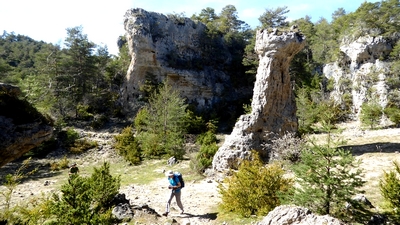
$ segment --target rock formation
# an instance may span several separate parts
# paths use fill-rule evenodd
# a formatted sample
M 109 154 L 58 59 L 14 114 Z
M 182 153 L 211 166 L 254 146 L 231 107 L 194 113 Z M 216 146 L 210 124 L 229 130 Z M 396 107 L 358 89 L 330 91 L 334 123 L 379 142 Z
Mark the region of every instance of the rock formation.
M 43 142 L 51 138 L 53 130 L 46 118 L 44 117 L 25 101 L 18 99 L 18 96 L 21 92 L 19 88 L 15 86 L 0 83 L 0 167 L 22 156 L 22 155 Z
M 250 156 L 250 150 L 256 150 L 262 152 L 262 144 L 266 142 L 269 134 L 283 135 L 286 132 L 297 132 L 298 127 L 296 113 L 296 106 L 289 73 L 289 66 L 293 56 L 303 48 L 305 43 L 303 36 L 297 32 L 280 32 L 275 29 L 272 33 L 265 30 L 257 30 L 255 49 L 259 57 L 259 66 L 257 72 L 255 85 L 253 90 L 252 107 L 251 113 L 247 115 L 242 115 L 236 123 L 231 135 L 227 137 L 223 145 L 219 149 L 215 155 L 213 161 L 213 169 L 219 171 L 230 168 L 236 168 L 238 164 L 238 159 L 244 159 Z
M 239 90 L 232 89 L 232 83 L 225 70 L 231 64 L 231 56 L 222 38 L 209 38 L 206 33 L 206 26 L 199 22 L 195 22 L 187 18 L 174 15 L 165 15 L 136 8 L 127 11 L 124 18 L 124 23 L 131 61 L 123 87 L 122 100 L 123 106 L 126 112 L 134 112 L 137 106 L 137 100 L 144 96 L 143 88 L 146 83 L 158 83 L 168 79 L 169 83 L 179 90 L 182 97 L 187 99 L 189 104 L 195 106 L 197 110 L 204 111 L 214 109 L 222 102 L 230 101 L 235 102 L 237 98 L 250 99 L 251 95 L 251 86 L 241 89 L 240 92 L 245 92 L 239 95 Z
M 326 64 L 323 69 L 323 73 L 325 77 L 334 81 L 334 88 L 330 96 L 340 103 L 344 104 L 346 100 L 342 97 L 347 95 L 351 97 L 351 111 L 354 119 L 358 119 L 361 107 L 364 102 L 375 101 L 379 103 L 382 107 L 386 107 L 388 101 L 388 96 L 397 94 L 391 94 L 388 92 L 396 90 L 388 86 L 387 81 L 390 76 L 390 63 L 386 61 L 398 38 L 394 36 L 392 39 L 380 37 L 364 36 L 352 41 L 348 40 L 344 40 L 340 47 L 341 56 L 339 60 L 333 63 Z
M 344 225 L 345 223 L 339 220 L 328 215 L 320 216 L 314 214 L 309 210 L 305 208 L 292 206 L 283 205 L 277 207 L 272 211 L 268 213 L 268 215 L 260 222 L 256 225 L 308 225 L 312 224 L 315 225 L 319 224 L 330 225 Z

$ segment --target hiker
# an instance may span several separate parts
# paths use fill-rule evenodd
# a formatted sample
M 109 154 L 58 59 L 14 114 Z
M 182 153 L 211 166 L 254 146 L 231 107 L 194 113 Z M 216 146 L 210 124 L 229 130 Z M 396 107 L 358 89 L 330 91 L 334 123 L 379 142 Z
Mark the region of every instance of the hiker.
M 181 184 L 178 179 L 179 178 L 175 177 L 174 172 L 170 170 L 165 174 L 168 178 L 169 184 L 168 188 L 171 189 L 171 193 L 167 202 L 166 208 L 166 212 L 161 215 L 165 216 L 169 216 L 168 215 L 170 211 L 170 205 L 173 198 L 174 196 L 176 199 L 176 201 L 178 206 L 181 210 L 181 214 L 185 213 L 184 212 L 183 206 L 181 202 Z
M 76 163 L 73 163 L 70 168 L 69 172 L 69 176 L 73 175 L 72 174 L 76 175 L 79 171 L 79 169 L 76 165 Z

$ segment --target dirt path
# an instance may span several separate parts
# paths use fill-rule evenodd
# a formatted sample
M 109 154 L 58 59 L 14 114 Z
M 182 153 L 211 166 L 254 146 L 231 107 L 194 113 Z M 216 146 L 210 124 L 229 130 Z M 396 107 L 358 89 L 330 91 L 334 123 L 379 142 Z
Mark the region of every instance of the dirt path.
M 176 203 L 175 198 L 172 202 L 171 207 L 171 211 L 167 218 L 159 218 L 160 221 L 165 221 L 169 219 L 174 219 L 180 223 L 185 225 L 184 221 L 189 222 L 192 224 L 213 224 L 213 220 L 215 220 L 217 215 L 217 206 L 220 200 L 217 187 L 218 183 L 210 179 L 206 179 L 194 182 L 186 182 L 185 186 L 182 190 L 182 202 L 184 207 L 185 213 L 181 215 L 179 208 Z M 120 192 L 125 194 L 131 205 L 138 205 L 140 206 L 146 204 L 151 208 L 156 210 L 160 215 L 165 212 L 166 202 L 171 191 L 167 188 L 168 184 L 167 178 L 163 178 L 155 181 L 148 185 L 132 185 L 122 188 Z

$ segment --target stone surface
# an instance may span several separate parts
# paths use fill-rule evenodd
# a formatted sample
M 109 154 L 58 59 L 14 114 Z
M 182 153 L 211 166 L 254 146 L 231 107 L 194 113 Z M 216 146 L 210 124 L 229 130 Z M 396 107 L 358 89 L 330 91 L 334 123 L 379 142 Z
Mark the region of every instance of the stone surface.
M 260 222 L 256 225 L 309 225 L 311 224 L 316 225 L 320 224 L 327 225 L 344 225 L 346 224 L 337 219 L 327 215 L 321 216 L 315 215 L 309 210 L 305 208 L 293 206 L 282 205 L 277 207 L 272 211 L 268 213 L 268 215 Z
M 388 103 L 388 97 L 391 91 L 387 83 L 387 79 L 390 73 L 390 63 L 386 60 L 393 48 L 394 44 L 398 38 L 394 36 L 392 39 L 380 37 L 364 36 L 353 41 L 345 40 L 341 43 L 340 49 L 341 55 L 340 59 L 332 63 L 326 64 L 323 69 L 323 73 L 325 77 L 334 81 L 334 89 L 330 94 L 333 99 L 339 103 L 344 103 L 342 97 L 346 94 L 351 95 L 352 104 L 351 109 L 352 117 L 357 121 L 361 110 L 361 105 L 366 102 L 375 101 L 379 103 L 382 107 L 386 107 Z
M 112 212 L 113 216 L 119 220 L 128 220 L 133 218 L 134 216 L 134 214 L 129 204 L 130 203 L 121 203 L 119 204 L 113 208 Z
M 197 110 L 202 111 L 214 110 L 216 106 L 221 106 L 221 102 L 235 102 L 238 97 L 248 96 L 250 99 L 252 91 L 250 87 L 243 87 L 239 90 L 234 89 L 230 78 L 225 69 L 230 67 L 232 58 L 221 37 L 210 41 L 205 32 L 206 26 L 199 22 L 194 22 L 188 18 L 149 12 L 139 8 L 135 8 L 127 11 L 124 18 L 124 23 L 131 61 L 122 90 L 122 103 L 126 113 L 133 113 L 138 106 L 137 100 L 143 98 L 144 93 L 140 88 L 145 84 L 146 80 L 158 83 L 167 79 L 180 93 L 182 97 L 187 99 L 189 104 L 195 106 Z
M 287 132 L 297 132 L 298 127 L 296 113 L 295 97 L 292 91 L 292 86 L 289 73 L 289 66 L 293 56 L 303 48 L 305 43 L 305 39 L 301 34 L 292 31 L 288 32 L 269 32 L 266 30 L 261 30 L 257 32 L 255 49 L 259 57 L 259 66 L 257 72 L 255 85 L 253 90 L 252 107 L 251 113 L 246 115 L 242 115 L 236 123 L 232 133 L 226 138 L 224 143 L 218 150 L 213 159 L 213 169 L 219 171 L 231 168 L 237 168 L 239 160 L 247 158 L 251 155 L 251 150 L 256 150 L 262 153 L 262 144 L 266 142 L 269 134 L 283 135 Z
M 49 125 L 47 120 L 32 107 L 27 103 L 17 97 L 21 92 L 18 87 L 6 84 L 0 84 L 0 92 L 1 96 L 0 103 L 0 167 L 18 158 L 43 142 L 50 139 L 54 129 Z

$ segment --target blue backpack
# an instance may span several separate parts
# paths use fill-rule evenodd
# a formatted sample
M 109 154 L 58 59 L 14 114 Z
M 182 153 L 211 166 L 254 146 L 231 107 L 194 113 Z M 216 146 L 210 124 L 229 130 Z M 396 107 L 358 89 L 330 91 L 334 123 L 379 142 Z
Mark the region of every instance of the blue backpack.
M 184 188 L 185 186 L 184 180 L 181 173 L 179 172 L 174 172 L 174 175 L 175 181 L 179 181 L 181 184 L 181 188 Z

